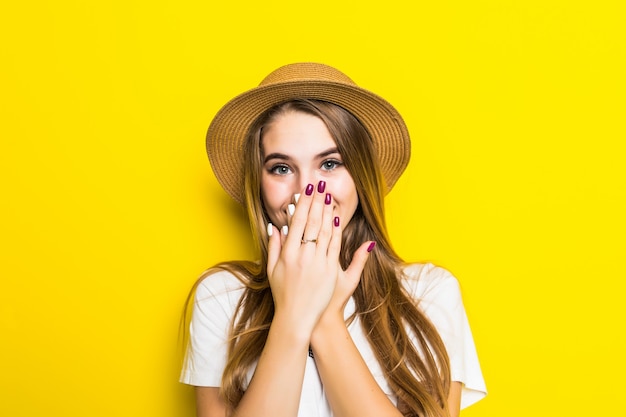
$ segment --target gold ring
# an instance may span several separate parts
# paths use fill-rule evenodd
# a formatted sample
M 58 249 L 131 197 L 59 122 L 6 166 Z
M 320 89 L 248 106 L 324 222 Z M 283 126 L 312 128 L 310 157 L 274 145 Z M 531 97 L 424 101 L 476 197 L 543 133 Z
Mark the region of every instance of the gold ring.
M 316 243 L 317 241 L 317 239 L 301 239 L 301 243 L 303 244 L 308 243 Z

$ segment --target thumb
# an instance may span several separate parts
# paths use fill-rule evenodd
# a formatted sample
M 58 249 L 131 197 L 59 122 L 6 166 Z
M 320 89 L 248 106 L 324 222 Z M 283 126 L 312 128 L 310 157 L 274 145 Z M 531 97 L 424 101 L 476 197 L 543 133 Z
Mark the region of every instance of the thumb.
M 368 259 L 371 252 L 374 248 L 377 242 L 373 241 L 367 241 L 360 246 L 355 253 L 351 262 L 345 272 L 349 277 L 354 278 L 360 278 L 362 272 Z
M 280 255 L 281 247 L 281 240 L 279 231 L 272 223 L 268 223 L 267 228 L 267 233 L 269 238 L 268 247 L 268 253 L 267 272 L 269 276 L 274 269 L 278 261 Z

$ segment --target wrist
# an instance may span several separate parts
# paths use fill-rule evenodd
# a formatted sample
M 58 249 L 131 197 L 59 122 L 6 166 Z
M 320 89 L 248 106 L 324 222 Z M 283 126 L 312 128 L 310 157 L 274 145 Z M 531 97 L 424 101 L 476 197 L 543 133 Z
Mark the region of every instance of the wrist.
M 272 320 L 270 331 L 274 333 L 286 334 L 296 345 L 310 345 L 311 336 L 313 331 L 314 323 L 308 323 L 308 321 L 287 312 L 276 311 Z
M 317 323 L 311 334 L 310 342 L 313 347 L 323 345 L 330 343 L 343 333 L 347 333 L 347 328 L 343 316 L 339 314 L 324 314 Z

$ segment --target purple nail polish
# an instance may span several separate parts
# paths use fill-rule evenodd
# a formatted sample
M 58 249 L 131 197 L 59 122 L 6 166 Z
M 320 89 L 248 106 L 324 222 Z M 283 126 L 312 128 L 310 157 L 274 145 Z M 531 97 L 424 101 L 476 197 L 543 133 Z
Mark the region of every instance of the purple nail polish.
M 326 183 L 325 181 L 320 181 L 318 184 L 317 189 L 318 193 L 323 193 L 325 191 Z
M 367 250 L 367 252 L 371 252 L 374 248 L 376 244 L 375 240 L 374 242 L 373 240 L 368 247 Z
M 335 217 L 333 222 L 335 227 L 339 227 L 340 223 L 340 221 L 339 217 Z
M 305 190 L 305 194 L 308 196 L 309 196 L 313 193 L 314 187 L 312 184 L 308 184 Z
M 330 205 L 332 201 L 332 197 L 331 194 L 327 193 L 325 196 L 325 203 L 326 205 Z

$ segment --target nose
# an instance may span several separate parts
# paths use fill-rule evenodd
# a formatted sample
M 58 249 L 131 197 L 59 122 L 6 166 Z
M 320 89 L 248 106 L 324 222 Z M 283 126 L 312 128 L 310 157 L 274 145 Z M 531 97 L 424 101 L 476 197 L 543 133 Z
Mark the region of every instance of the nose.
M 296 185 L 297 189 L 293 193 L 303 193 L 306 188 L 309 184 L 316 186 L 321 179 L 316 173 L 312 172 L 301 172 L 299 176 L 298 181 L 296 181 Z
M 297 190 L 294 191 L 294 193 L 303 193 L 307 186 L 310 184 L 317 188 L 317 184 L 324 179 L 320 174 L 314 171 L 312 172 L 301 172 L 296 183 Z

